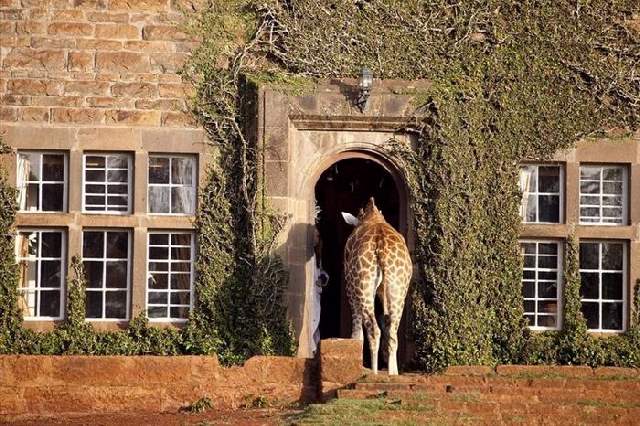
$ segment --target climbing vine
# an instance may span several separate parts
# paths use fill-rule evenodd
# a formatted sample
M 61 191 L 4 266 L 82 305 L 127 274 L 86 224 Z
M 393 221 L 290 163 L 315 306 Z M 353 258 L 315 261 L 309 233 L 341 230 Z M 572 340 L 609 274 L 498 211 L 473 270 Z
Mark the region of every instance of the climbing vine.
M 638 129 L 640 121 L 640 82 L 637 75 L 640 60 L 639 5 L 636 0 L 534 0 L 520 1 L 492 0 L 460 2 L 445 0 L 210 0 L 188 18 L 188 30 L 202 41 L 183 73 L 198 89 L 193 108 L 215 148 L 196 223 L 199 240 L 195 307 L 184 331 L 160 331 L 148 326 L 143 318 L 134 320 L 128 331 L 98 334 L 88 328 L 75 338 L 72 331 L 82 328 L 76 320 L 54 332 L 54 344 L 34 332 L 23 332 L 40 342 L 41 351 L 85 353 L 219 353 L 224 362 L 237 362 L 255 353 L 292 353 L 292 337 L 282 301 L 288 278 L 273 249 L 285 219 L 271 212 L 263 197 L 262 153 L 255 135 L 256 83 L 312 91 L 314 78 L 355 77 L 365 65 L 380 79 L 428 79 L 432 84 L 414 97 L 416 119 L 403 130 L 416 136 L 413 146 L 389 146 L 391 153 L 405 166 L 416 238 L 415 260 L 420 273 L 412 295 L 417 368 L 432 370 L 452 364 L 488 364 L 510 362 L 639 365 L 638 294 L 632 326 L 625 335 L 602 339 L 589 335 L 580 312 L 576 240 L 567 241 L 564 330 L 553 333 L 529 334 L 523 319 L 520 276 L 518 164 L 524 159 L 546 159 L 559 150 L 572 147 L 579 138 L 598 136 L 611 128 Z M 0 246 L 0 274 L 7 274 L 1 285 L 2 351 L 17 351 L 10 346 L 21 332 L 9 243 Z M 3 210 L 0 225 L 5 236 L 10 234 L 14 210 Z M 1 203 L 13 203 L 4 180 Z

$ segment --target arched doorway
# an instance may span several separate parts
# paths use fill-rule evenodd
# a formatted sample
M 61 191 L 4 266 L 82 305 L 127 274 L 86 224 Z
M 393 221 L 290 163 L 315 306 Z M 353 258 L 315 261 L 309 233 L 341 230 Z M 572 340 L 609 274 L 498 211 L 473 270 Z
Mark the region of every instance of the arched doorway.
M 348 212 L 357 215 L 358 210 L 364 206 L 370 197 L 374 197 L 387 222 L 406 236 L 406 197 L 400 184 L 399 178 L 389 164 L 365 153 L 345 153 L 321 173 L 315 185 L 316 215 L 316 226 L 322 240 L 322 260 L 323 268 L 330 276 L 329 284 L 323 291 L 321 299 L 320 335 L 322 339 L 331 338 L 348 338 L 351 334 L 351 317 L 350 308 L 345 295 L 345 284 L 343 278 L 343 256 L 345 243 L 354 228 L 343 221 L 341 213 Z M 402 337 L 405 333 L 404 320 L 399 331 L 399 355 L 404 354 L 405 342 Z M 382 306 L 376 300 L 376 311 L 381 324 Z M 368 356 L 369 350 L 364 349 L 365 365 L 369 364 Z M 404 358 L 399 356 L 400 361 Z

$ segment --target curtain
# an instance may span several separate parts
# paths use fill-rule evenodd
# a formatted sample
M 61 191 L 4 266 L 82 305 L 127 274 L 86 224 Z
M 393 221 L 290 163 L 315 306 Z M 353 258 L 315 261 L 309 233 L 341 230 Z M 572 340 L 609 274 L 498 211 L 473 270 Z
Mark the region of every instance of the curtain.
M 26 210 L 27 202 L 27 194 L 28 186 L 27 182 L 30 172 L 30 164 L 29 157 L 20 153 L 17 158 L 17 178 L 18 200 L 18 205 L 20 210 Z

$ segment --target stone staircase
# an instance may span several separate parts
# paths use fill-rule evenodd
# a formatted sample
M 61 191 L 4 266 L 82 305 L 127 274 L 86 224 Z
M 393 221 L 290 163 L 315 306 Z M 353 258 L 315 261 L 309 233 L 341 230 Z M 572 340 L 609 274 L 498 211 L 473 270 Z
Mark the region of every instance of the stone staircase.
M 487 367 L 453 367 L 438 375 L 408 374 L 392 377 L 382 374 L 375 375 L 369 374 L 347 387 L 337 390 L 337 399 L 381 399 L 413 410 L 419 405 L 424 408 L 424 419 L 427 424 L 431 421 L 449 423 L 469 422 L 475 424 L 621 424 L 640 425 L 640 370 L 636 369 L 547 366 L 499 366 L 494 369 Z

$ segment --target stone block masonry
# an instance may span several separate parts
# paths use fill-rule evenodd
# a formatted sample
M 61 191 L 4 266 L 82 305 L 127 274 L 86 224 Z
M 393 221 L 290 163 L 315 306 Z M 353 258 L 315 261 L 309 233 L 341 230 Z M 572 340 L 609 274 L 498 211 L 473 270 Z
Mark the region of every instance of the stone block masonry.
M 180 127 L 194 127 L 195 123 L 188 111 L 188 98 L 193 92 L 192 87 L 184 82 L 178 73 L 197 42 L 184 29 L 183 6 L 193 10 L 192 2 L 169 0 L 0 0 L 0 120 L 6 124 L 44 125 Z
M 215 356 L 207 357 L 186 356 L 178 357 L 141 356 L 135 357 L 111 356 L 0 356 L 0 419 L 7 420 L 23 416 L 114 413 L 121 412 L 175 412 L 206 396 L 212 399 L 215 408 L 237 408 L 244 405 L 250 406 L 257 397 L 276 406 L 315 400 L 315 361 L 308 359 L 280 357 L 253 357 L 242 366 L 222 367 Z

